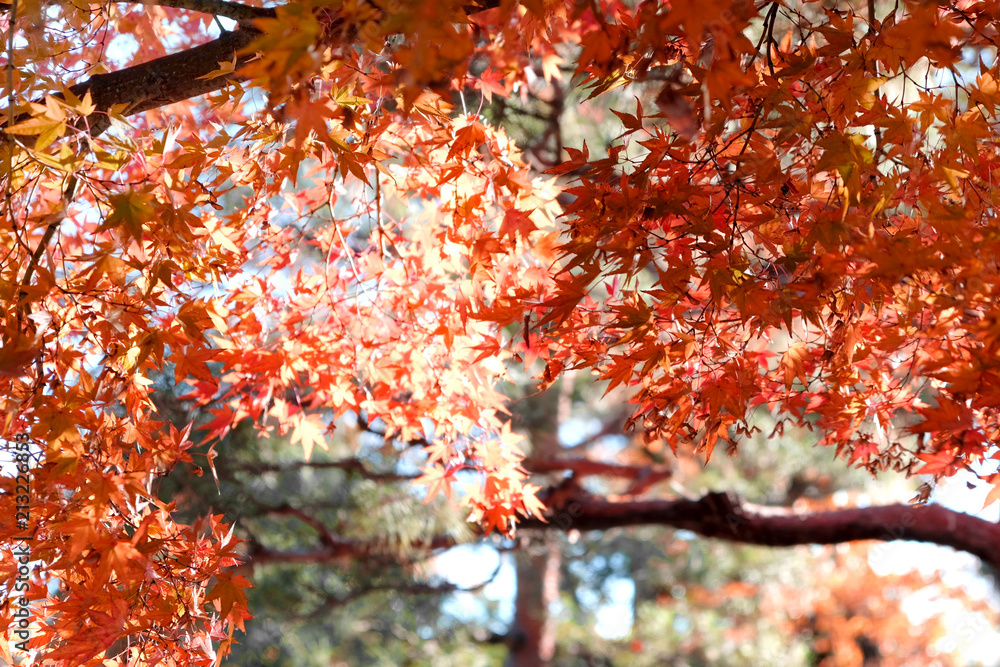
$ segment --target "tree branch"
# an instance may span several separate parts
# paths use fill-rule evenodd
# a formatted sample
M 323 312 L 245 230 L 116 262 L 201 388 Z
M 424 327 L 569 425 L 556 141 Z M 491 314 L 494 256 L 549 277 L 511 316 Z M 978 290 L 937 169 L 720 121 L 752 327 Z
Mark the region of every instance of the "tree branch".
M 138 4 L 154 6 L 161 6 L 193 11 L 232 19 L 238 21 L 245 21 L 257 18 L 274 18 L 276 13 L 274 8 L 255 7 L 227 0 L 133 0 Z M 5 13 L 11 11 L 12 3 L 0 2 L 0 13 Z
M 293 613 L 286 616 L 299 620 L 313 617 L 317 614 L 330 611 L 372 594 L 383 592 L 391 592 L 401 595 L 443 595 L 456 592 L 475 592 L 482 589 L 495 580 L 502 566 L 501 560 L 490 576 L 480 583 L 466 587 L 451 583 L 435 584 L 420 582 L 395 582 L 388 584 L 378 584 L 356 589 L 341 597 L 325 594 L 323 602 L 306 615 Z
M 312 528 L 317 532 L 321 547 L 316 549 L 285 551 L 274 550 L 261 544 L 259 540 L 252 537 L 248 540 L 250 552 L 247 556 L 247 562 L 250 566 L 266 563 L 276 562 L 293 564 L 312 564 L 329 563 L 348 558 L 369 558 L 394 553 L 391 545 L 383 541 L 368 541 L 362 542 L 342 539 L 336 535 L 326 523 L 305 511 L 285 503 L 280 505 L 260 507 L 264 514 L 283 516 L 293 516 Z M 425 540 L 415 541 L 409 544 L 408 548 L 414 551 L 429 551 L 456 546 L 459 542 L 455 537 L 448 535 L 440 535 Z
M 636 480 L 644 480 L 651 477 L 665 479 L 671 477 L 671 466 L 656 464 L 641 466 L 636 466 L 607 463 L 586 458 L 558 459 L 543 459 L 528 457 L 523 460 L 522 464 L 524 468 L 534 473 L 544 473 L 570 470 L 579 477 L 592 476 L 608 476 Z
M 1000 524 L 935 505 L 920 506 L 894 505 L 809 513 L 796 512 L 788 508 L 764 507 L 742 502 L 731 494 L 711 493 L 699 499 L 688 499 L 612 502 L 582 495 L 567 500 L 549 512 L 549 524 L 532 518 L 519 524 L 522 529 L 556 528 L 560 530 L 603 530 L 617 527 L 659 525 L 688 530 L 703 536 L 766 546 L 789 546 L 809 544 L 834 544 L 864 540 L 912 540 L 947 546 L 970 553 L 995 568 L 1000 568 Z
M 208 79 L 201 78 L 218 69 L 220 63 L 228 63 L 236 59 L 236 71 L 253 56 L 246 54 L 238 57 L 237 52 L 247 47 L 262 31 L 245 22 L 241 22 L 236 30 L 224 33 L 218 38 L 199 46 L 106 74 L 95 75 L 88 80 L 70 87 L 71 91 L 80 98 L 88 91 L 98 112 L 107 112 L 113 105 L 125 105 L 124 115 L 132 115 L 216 91 L 228 82 L 241 79 L 237 72 Z M 224 0 L 140 0 L 145 4 L 155 4 L 207 12 L 231 18 L 264 18 L 277 16 L 274 8 L 255 8 Z M 462 8 L 467 14 L 498 6 L 500 0 L 479 0 Z M 97 115 L 91 123 L 91 134 L 96 136 L 110 127 L 110 119 Z M 23 115 L 13 120 L 17 123 L 28 116 Z
M 276 18 L 276 12 L 274 8 L 255 7 L 227 0 L 135 0 L 142 5 L 162 6 L 198 12 L 228 18 L 237 21 L 246 21 L 258 18 Z
M 361 542 L 342 540 L 336 540 L 319 549 L 292 551 L 284 551 L 272 549 L 254 541 L 250 542 L 250 551 L 246 558 L 247 565 L 253 566 L 270 563 L 301 564 L 326 564 L 345 559 L 370 558 L 391 553 L 389 546 L 383 542 Z M 427 551 L 450 548 L 460 543 L 453 537 L 444 535 L 412 543 L 409 547 L 414 550 Z
M 684 499 L 612 502 L 580 492 L 577 496 L 564 500 L 548 511 L 548 524 L 532 518 L 519 523 L 521 530 L 556 529 L 566 532 L 572 530 L 604 530 L 623 527 L 657 525 L 687 530 L 706 537 L 764 546 L 781 547 L 811 544 L 836 544 L 865 540 L 891 541 L 910 540 L 947 546 L 972 554 L 994 568 L 1000 568 L 1000 524 L 935 505 L 915 506 L 902 504 L 821 512 L 798 512 L 789 508 L 761 506 L 742 502 L 730 493 L 710 493 L 699 499 Z M 251 541 L 252 549 L 247 558 L 250 565 L 276 562 L 303 564 L 331 563 L 346 558 L 368 558 L 386 554 L 388 549 L 385 543 L 338 540 L 313 520 L 305 521 L 321 533 L 322 548 L 300 551 L 277 551 Z M 450 548 L 459 544 L 453 536 L 441 535 L 411 545 L 414 550 L 427 551 Z M 300 512 L 282 507 L 273 508 L 276 512 L 300 516 Z
M 596 476 L 606 476 L 634 480 L 647 486 L 670 477 L 672 472 L 669 465 L 656 464 L 641 466 L 624 465 L 591 460 L 586 458 L 554 459 L 530 458 L 523 459 L 522 466 L 532 473 L 544 473 L 566 471 L 572 471 L 577 477 Z M 366 479 L 381 482 L 407 482 L 417 478 L 420 474 L 403 474 L 370 470 L 362 460 L 355 458 L 347 458 L 334 461 L 301 461 L 286 463 L 256 462 L 243 462 L 231 465 L 231 469 L 257 474 L 269 472 L 290 472 L 307 468 L 316 470 L 333 469 L 354 473 Z
M 242 26 L 235 31 L 224 33 L 218 38 L 207 43 L 144 63 L 106 74 L 97 75 L 69 89 L 81 99 L 85 93 L 90 92 L 92 101 L 99 111 L 106 111 L 115 105 L 125 105 L 124 115 L 136 114 L 219 90 L 230 81 L 240 79 L 237 73 L 206 79 L 201 78 L 218 69 L 220 63 L 236 61 L 237 70 L 251 57 L 246 55 L 237 58 L 237 52 L 249 45 L 261 32 L 254 28 Z
M 90 133 L 95 136 L 104 132 L 111 124 L 107 112 L 116 105 L 125 106 L 122 115 L 132 115 L 216 91 L 230 81 L 239 80 L 238 72 L 206 79 L 201 78 L 220 68 L 218 64 L 235 61 L 237 70 L 250 59 L 249 55 L 237 56 L 237 52 L 249 45 L 261 31 L 249 26 L 241 25 L 236 31 L 223 33 L 219 38 L 195 47 L 113 72 L 97 75 L 68 89 L 80 99 L 89 92 L 97 113 L 90 117 Z M 14 119 L 15 124 L 27 118 L 30 114 L 23 114 Z
M 266 513 L 274 515 L 280 515 L 293 516 L 312 528 L 318 532 L 320 541 L 326 549 L 335 551 L 347 547 L 349 543 L 337 539 L 325 523 L 302 510 L 285 503 L 282 505 L 268 508 Z
M 230 469 L 258 474 L 268 472 L 290 472 L 307 468 L 316 470 L 327 469 L 335 469 L 353 473 L 369 480 L 381 482 L 401 482 L 415 480 L 419 475 L 402 474 L 385 472 L 378 472 L 370 470 L 362 460 L 355 458 L 348 458 L 335 461 L 301 461 L 288 463 L 248 462 L 230 465 Z

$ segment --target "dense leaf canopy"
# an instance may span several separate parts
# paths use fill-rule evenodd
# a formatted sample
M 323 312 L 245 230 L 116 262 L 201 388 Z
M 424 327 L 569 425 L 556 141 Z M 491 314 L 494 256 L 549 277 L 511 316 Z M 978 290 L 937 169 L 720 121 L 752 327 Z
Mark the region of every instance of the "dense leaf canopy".
M 22 493 L 12 467 L 4 468 L 0 542 L 26 541 L 38 570 L 28 593 L 37 625 L 32 642 L 55 665 L 100 664 L 110 646 L 129 636 L 132 664 L 211 664 L 247 618 L 238 542 L 222 514 L 180 524 L 156 481 L 179 464 L 196 463 L 212 475 L 220 441 L 241 423 L 292 440 L 309 458 L 346 414 L 404 446 L 424 446 L 427 495 L 455 494 L 473 523 L 506 534 L 543 520 L 546 504 L 529 478 L 500 384 L 526 367 L 544 389 L 572 369 L 631 391 L 630 423 L 648 450 L 737 451 L 757 409 L 776 415 L 778 427 L 806 426 L 849 465 L 945 477 L 966 469 L 1000 490 L 992 462 L 1000 429 L 1000 218 L 998 1 L 819 3 L 814 2 L 555 0 L 303 0 L 265 7 L 220 0 L 144 0 L 140 3 L 16 0 L 3 8 L 7 22 L 0 271 L 0 434 L 30 467 L 30 490 Z M 996 562 L 997 526 L 936 507 L 824 515 L 813 524 L 757 512 L 725 494 L 699 500 L 582 500 L 578 528 L 658 522 L 766 545 L 880 538 L 893 523 Z M 550 126 L 525 154 L 497 120 L 497 107 L 535 100 L 563 106 L 563 90 L 585 91 L 581 108 L 612 110 L 621 126 L 607 146 L 566 141 Z M 206 418 L 174 425 L 157 405 L 157 382 L 168 382 Z M 0 580 L 14 586 L 18 561 L 6 558 Z

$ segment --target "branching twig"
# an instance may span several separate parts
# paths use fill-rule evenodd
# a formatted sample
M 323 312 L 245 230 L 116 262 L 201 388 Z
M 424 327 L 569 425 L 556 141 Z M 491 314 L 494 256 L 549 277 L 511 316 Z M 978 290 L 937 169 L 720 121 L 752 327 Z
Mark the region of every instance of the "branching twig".
M 499 573 L 502 564 L 502 560 L 490 575 L 483 582 L 470 586 L 461 586 L 449 583 L 435 585 L 422 582 L 400 582 L 389 584 L 378 584 L 356 589 L 341 597 L 326 594 L 322 603 L 307 614 L 292 614 L 291 617 L 299 620 L 312 617 L 319 613 L 333 610 L 370 595 L 381 592 L 391 592 L 403 595 L 443 595 L 456 592 L 477 592 L 493 581 Z
M 61 208 L 50 215 L 43 236 L 30 259 L 22 283 L 22 287 L 28 287 L 42 256 L 55 233 L 64 219 L 69 206 L 75 196 L 78 180 L 75 175 L 71 175 L 68 179 L 61 198 Z M 27 295 L 22 289 L 21 295 L 22 299 Z

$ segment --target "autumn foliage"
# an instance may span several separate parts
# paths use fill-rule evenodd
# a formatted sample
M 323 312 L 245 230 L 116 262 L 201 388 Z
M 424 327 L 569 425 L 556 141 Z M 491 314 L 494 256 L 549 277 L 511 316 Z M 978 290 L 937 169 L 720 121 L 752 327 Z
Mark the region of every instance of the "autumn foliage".
M 0 226 L 0 436 L 31 442 L 30 526 L 15 525 L 15 476 L 4 469 L 0 541 L 7 545 L 28 534 L 36 573 L 27 596 L 37 623 L 31 643 L 51 665 L 100 665 L 112 644 L 127 664 L 212 664 L 247 619 L 238 543 L 223 516 L 178 525 L 170 499 L 157 497 L 157 479 L 181 463 L 213 471 L 217 443 L 241 422 L 290 439 L 310 457 L 344 415 L 359 414 L 399 441 L 427 448 L 421 484 L 449 496 L 461 473 L 479 475 L 455 495 L 483 530 L 511 534 L 520 520 L 539 520 L 545 509 L 528 478 L 499 386 L 514 368 L 528 368 L 543 389 L 570 368 L 633 391 L 631 425 L 650 447 L 694 446 L 705 458 L 737 449 L 755 409 L 815 430 L 846 464 L 943 477 L 967 469 L 1000 490 L 990 462 L 1000 430 L 1000 219 L 1000 145 L 997 141 L 999 2 L 986 1 L 874 3 L 496 0 L 305 0 L 262 7 L 215 0 L 149 0 L 140 4 L 19 1 L 6 7 L 3 211 Z M 525 155 L 487 113 L 497 99 L 519 100 L 555 83 L 586 89 L 595 108 L 617 93 L 620 136 L 608 146 L 566 145 L 553 162 Z M 194 424 L 171 424 L 156 410 L 156 391 L 166 384 L 210 417 Z M 4 554 L 0 582 L 13 582 L 17 564 Z

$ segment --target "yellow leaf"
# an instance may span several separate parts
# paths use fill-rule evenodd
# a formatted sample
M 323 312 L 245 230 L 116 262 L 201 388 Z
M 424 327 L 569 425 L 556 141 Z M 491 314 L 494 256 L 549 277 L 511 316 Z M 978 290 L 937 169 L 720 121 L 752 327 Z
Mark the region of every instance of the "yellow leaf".
M 16 124 L 6 129 L 6 134 L 23 135 L 36 135 L 41 134 L 50 128 L 62 124 L 61 121 L 51 119 L 43 116 L 44 117 L 35 117 Z
M 218 62 L 220 68 L 197 78 L 200 80 L 207 80 L 229 75 L 236 71 L 235 70 L 236 59 L 235 56 L 231 62 Z
M 454 471 L 451 467 L 447 468 L 436 466 L 422 467 L 421 470 L 424 474 L 420 477 L 413 480 L 413 485 L 424 485 L 428 486 L 428 490 L 427 495 L 424 500 L 424 504 L 428 504 L 439 494 L 443 494 L 446 498 L 450 499 L 452 494 L 452 484 L 454 480 Z
M 90 116 L 96 109 L 96 105 L 93 103 L 90 90 L 88 89 L 79 104 L 75 105 L 75 110 L 83 116 Z
M 303 448 L 306 461 L 310 460 L 313 449 L 315 445 L 319 445 L 323 449 L 328 451 L 328 447 L 325 440 L 326 425 L 315 415 L 307 415 L 300 414 L 296 416 L 296 423 L 289 441 L 293 444 L 300 442 Z
M 55 121 L 64 122 L 66 119 L 65 111 L 61 103 L 52 96 L 46 95 L 45 99 L 46 113 L 46 117 Z

